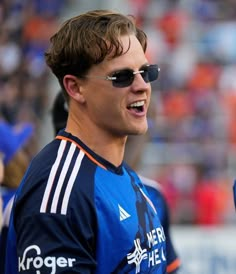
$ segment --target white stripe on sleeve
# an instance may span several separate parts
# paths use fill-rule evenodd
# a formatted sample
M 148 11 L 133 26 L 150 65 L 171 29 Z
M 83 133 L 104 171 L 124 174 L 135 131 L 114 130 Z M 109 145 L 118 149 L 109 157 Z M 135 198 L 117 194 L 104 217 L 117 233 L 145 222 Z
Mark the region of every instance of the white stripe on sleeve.
M 69 151 L 66 158 L 61 172 L 60 175 L 59 179 L 57 183 L 56 189 L 54 194 L 52 203 L 50 212 L 52 213 L 56 213 L 57 207 L 58 202 L 61 191 L 66 175 L 69 168 L 70 163 L 71 165 L 71 160 L 73 156 L 74 152 L 76 148 L 76 145 L 72 143 L 70 147 Z
M 44 194 L 40 209 L 41 214 L 46 212 L 46 210 L 49 197 L 51 191 L 55 176 L 56 173 L 62 157 L 66 145 L 66 141 L 64 140 L 62 140 L 59 147 L 57 157 L 52 167 L 48 180 L 46 188 Z
M 81 150 L 77 158 L 72 172 L 70 177 L 66 188 L 65 193 L 62 204 L 61 213 L 62 214 L 66 215 L 69 201 L 70 196 L 72 189 L 73 186 L 78 172 L 80 168 L 82 160 L 84 156 L 84 152 L 82 151 Z

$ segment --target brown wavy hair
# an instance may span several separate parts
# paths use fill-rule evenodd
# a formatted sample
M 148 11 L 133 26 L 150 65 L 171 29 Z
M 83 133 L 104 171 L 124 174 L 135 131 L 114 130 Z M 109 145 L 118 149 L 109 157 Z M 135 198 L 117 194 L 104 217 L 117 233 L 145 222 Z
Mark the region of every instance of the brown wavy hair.
M 86 75 L 88 71 L 93 65 L 101 63 L 106 57 L 113 58 L 123 54 L 123 48 L 120 39 L 121 36 L 135 34 L 145 53 L 147 45 L 147 38 L 145 33 L 135 25 L 135 18 L 129 15 L 124 15 L 108 10 L 94 10 L 74 17 L 64 22 L 59 31 L 50 38 L 51 46 L 45 54 L 45 59 L 47 64 L 58 79 L 63 90 L 63 78 L 67 73 L 81 78 Z

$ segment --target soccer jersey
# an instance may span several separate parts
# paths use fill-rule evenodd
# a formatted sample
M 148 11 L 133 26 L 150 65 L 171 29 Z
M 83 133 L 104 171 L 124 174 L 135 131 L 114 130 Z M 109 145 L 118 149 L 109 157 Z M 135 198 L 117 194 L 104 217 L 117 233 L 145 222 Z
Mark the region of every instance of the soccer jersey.
M 149 196 L 153 203 L 158 213 L 159 218 L 164 230 L 165 235 L 166 239 L 166 243 L 167 257 L 166 256 L 167 262 L 167 272 L 168 274 L 172 274 L 179 273 L 178 271 L 180 270 L 181 262 L 174 248 L 170 234 L 169 211 L 168 206 L 160 185 L 155 181 L 145 177 L 141 176 L 139 176 L 142 182 L 145 186 L 148 192 Z
M 97 155 L 87 147 L 77 138 L 63 131 L 34 158 L 26 174 L 16 195 L 13 208 L 13 214 L 10 223 L 7 252 L 7 263 L 12 261 L 12 256 L 18 257 L 14 269 L 20 273 L 85 273 L 152 273 L 161 274 L 166 273 L 166 242 L 165 235 L 155 208 L 149 197 L 145 188 L 136 173 L 123 164 L 117 168 Z M 14 245 L 17 241 L 17 256 L 14 252 Z M 18 272 L 5 272 L 9 274 Z

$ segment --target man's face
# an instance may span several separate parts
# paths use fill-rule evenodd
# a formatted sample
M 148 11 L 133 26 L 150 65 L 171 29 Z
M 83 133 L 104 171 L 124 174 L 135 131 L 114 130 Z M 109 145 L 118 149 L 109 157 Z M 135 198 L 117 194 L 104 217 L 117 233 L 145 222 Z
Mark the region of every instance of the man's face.
M 91 77 L 94 76 L 104 76 L 111 75 L 115 72 L 125 69 L 130 69 L 134 71 L 138 71 L 148 63 L 142 48 L 136 37 L 134 35 L 130 36 L 122 36 L 121 41 L 123 44 L 125 54 L 122 55 L 113 59 L 107 59 L 100 64 L 92 67 L 88 74 L 88 77 L 82 87 L 84 96 L 85 98 L 88 115 L 94 126 L 105 132 L 113 136 L 125 136 L 131 134 L 142 134 L 146 132 L 147 128 L 147 110 L 150 102 L 151 90 L 150 83 L 146 83 L 140 74 L 136 74 L 131 85 L 121 88 L 113 86 L 112 81 L 101 78 Z M 126 52 L 130 43 L 130 49 Z

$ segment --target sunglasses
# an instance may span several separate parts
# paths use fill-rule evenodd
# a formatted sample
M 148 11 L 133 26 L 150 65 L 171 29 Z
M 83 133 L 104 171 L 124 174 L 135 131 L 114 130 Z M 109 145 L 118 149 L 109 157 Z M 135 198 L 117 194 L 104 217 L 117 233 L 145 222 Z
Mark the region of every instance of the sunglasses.
M 136 74 L 141 74 L 143 80 L 147 83 L 154 81 L 158 78 L 160 70 L 160 68 L 156 65 L 146 65 L 142 67 L 138 71 L 134 71 L 131 69 L 125 69 L 115 72 L 109 76 L 85 76 L 88 78 L 93 78 L 91 77 L 99 78 L 107 80 L 112 81 L 112 85 L 115 87 L 122 88 L 130 86 L 133 82 Z

